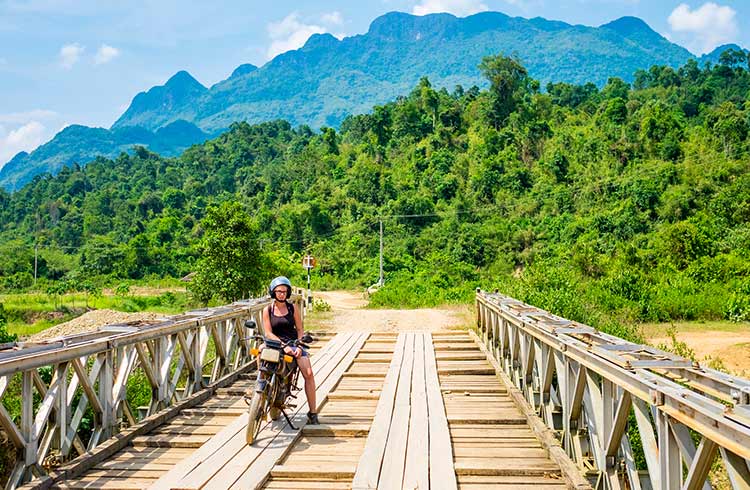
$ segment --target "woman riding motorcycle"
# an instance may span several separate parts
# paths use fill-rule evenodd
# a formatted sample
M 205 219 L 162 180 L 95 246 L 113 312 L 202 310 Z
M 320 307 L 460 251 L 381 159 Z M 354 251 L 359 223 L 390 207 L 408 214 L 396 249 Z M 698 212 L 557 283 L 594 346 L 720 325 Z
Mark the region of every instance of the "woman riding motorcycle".
M 263 328 L 265 338 L 285 342 L 303 338 L 304 330 L 301 313 L 288 300 L 292 292 L 290 280 L 282 275 L 272 280 L 269 287 L 269 293 L 273 301 L 270 305 L 263 310 Z M 307 414 L 308 424 L 319 424 L 317 412 L 315 380 L 310 360 L 305 351 L 300 347 L 294 347 L 286 346 L 283 352 L 296 358 L 297 365 L 305 381 L 305 393 L 310 411 Z

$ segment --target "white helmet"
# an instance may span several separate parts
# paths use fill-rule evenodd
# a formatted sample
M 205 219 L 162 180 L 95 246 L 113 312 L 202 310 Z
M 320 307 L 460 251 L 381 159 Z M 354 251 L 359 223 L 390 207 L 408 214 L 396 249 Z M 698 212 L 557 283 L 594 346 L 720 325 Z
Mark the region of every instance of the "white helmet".
M 292 290 L 291 283 L 287 277 L 283 276 L 278 276 L 272 280 L 270 284 L 268 289 L 269 295 L 273 296 L 273 293 L 276 288 L 281 285 L 285 285 L 287 288 L 287 297 L 291 296 Z

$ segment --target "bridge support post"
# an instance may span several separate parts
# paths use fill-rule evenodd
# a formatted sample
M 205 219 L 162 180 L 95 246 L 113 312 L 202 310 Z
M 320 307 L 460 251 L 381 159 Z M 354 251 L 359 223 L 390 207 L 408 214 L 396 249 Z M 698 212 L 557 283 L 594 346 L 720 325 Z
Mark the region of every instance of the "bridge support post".
M 111 349 L 99 354 L 102 364 L 98 388 L 99 400 L 102 409 L 100 439 L 106 439 L 111 437 L 115 419 L 113 397 L 114 373 L 114 365 L 113 352 Z
M 659 459 L 661 490 L 680 490 L 682 477 L 682 470 L 679 449 L 675 436 L 670 427 L 670 416 L 664 413 L 659 413 L 657 416 Z
M 199 391 L 202 387 L 202 372 L 201 368 L 203 364 L 201 353 L 201 336 L 200 334 L 201 330 L 199 326 L 192 331 L 192 337 L 190 340 L 190 351 L 194 366 L 194 369 L 191 373 L 191 377 L 189 381 L 192 385 L 192 393 Z

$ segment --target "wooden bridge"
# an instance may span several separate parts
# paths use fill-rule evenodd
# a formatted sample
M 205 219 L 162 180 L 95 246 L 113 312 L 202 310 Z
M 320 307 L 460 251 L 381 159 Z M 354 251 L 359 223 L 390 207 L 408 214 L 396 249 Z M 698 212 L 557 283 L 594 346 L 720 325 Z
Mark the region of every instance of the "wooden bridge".
M 328 335 L 322 333 L 312 353 L 321 425 L 305 425 L 304 414 L 309 410 L 301 395 L 291 417 L 296 430 L 283 420 L 266 422 L 252 447 L 245 444 L 246 407 L 241 396 L 254 379 L 254 364 L 241 326 L 246 318 L 258 319 L 265 300 L 244 301 L 216 309 L 194 311 L 155 325 L 110 326 L 93 333 L 37 345 L 20 345 L 0 351 L 0 395 L 14 385 L 21 387 L 21 417 L 16 421 L 0 403 L 0 423 L 19 456 L 6 488 L 149 488 L 160 489 L 289 488 L 366 489 L 519 488 L 694 489 L 718 487 L 750 489 L 750 381 L 711 370 L 652 347 L 632 344 L 495 293 L 478 292 L 476 329 L 433 332 L 380 333 L 354 330 Z M 135 408 L 136 382 L 150 386 L 150 402 Z

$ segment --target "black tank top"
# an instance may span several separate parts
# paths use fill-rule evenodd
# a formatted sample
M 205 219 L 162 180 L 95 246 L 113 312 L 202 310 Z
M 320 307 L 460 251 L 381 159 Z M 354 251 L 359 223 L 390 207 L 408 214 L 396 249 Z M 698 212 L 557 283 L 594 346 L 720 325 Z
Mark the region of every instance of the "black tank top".
M 273 334 L 285 341 L 296 339 L 298 337 L 295 323 L 294 312 L 294 307 L 291 303 L 286 302 L 288 313 L 284 316 L 274 316 L 275 305 L 274 301 L 269 307 L 269 314 L 270 322 Z

